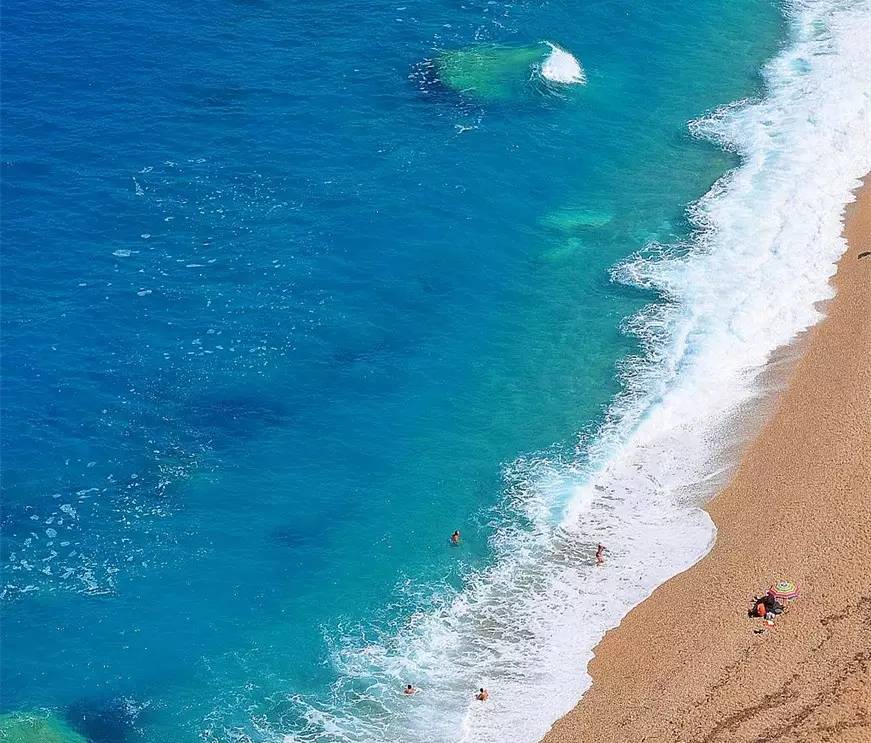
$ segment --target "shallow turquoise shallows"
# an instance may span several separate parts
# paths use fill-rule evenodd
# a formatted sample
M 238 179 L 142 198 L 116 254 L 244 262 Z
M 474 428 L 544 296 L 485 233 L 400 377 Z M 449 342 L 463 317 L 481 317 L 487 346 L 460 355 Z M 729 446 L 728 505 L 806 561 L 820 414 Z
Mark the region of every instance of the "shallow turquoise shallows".
M 496 559 L 493 534 L 525 525 L 509 503 L 522 495 L 529 461 L 575 462 L 619 387 L 619 362 L 640 350 L 622 322 L 657 296 L 611 280 L 611 267 L 651 242 L 680 243 L 689 233 L 685 209 L 736 161 L 733 156 L 690 136 L 687 123 L 719 105 L 760 93 L 759 67 L 783 39 L 783 17 L 769 0 L 666 2 L 309 2 L 226 0 L 204 2 L 4 2 L 2 236 L 3 584 L 1 713 L 42 711 L 95 743 L 434 740 L 399 717 L 384 688 L 419 682 L 418 656 L 403 654 L 387 676 L 376 657 L 369 671 L 358 659 L 415 623 L 430 622 Z M 426 706 L 433 727 L 471 740 L 457 708 Z M 450 662 L 450 627 L 427 648 Z

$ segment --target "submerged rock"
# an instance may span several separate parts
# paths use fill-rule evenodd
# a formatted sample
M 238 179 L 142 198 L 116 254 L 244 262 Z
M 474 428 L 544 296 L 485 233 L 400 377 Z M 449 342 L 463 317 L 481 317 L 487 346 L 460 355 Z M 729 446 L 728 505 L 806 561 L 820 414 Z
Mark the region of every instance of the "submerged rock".
M 478 45 L 464 49 L 444 51 L 434 62 L 434 69 L 440 84 L 464 95 L 484 100 L 503 100 L 521 96 L 533 91 L 539 86 L 550 84 L 560 85 L 581 84 L 586 81 L 583 71 L 577 59 L 568 52 L 549 42 L 542 42 L 528 46 Z
M 0 715 L 0 740 L 4 743 L 88 743 L 87 739 L 78 733 L 63 721 L 49 715 L 37 712 L 28 713 L 17 712 Z
M 540 221 L 543 226 L 560 232 L 572 232 L 579 229 L 588 228 L 596 228 L 604 226 L 614 220 L 614 214 L 608 211 L 583 208 L 565 208 L 553 212 L 543 217 Z
M 543 252 L 540 257 L 540 260 L 547 263 L 554 263 L 563 262 L 571 259 L 588 247 L 581 240 L 574 238 L 569 238 L 557 246 Z
M 131 705 L 129 700 L 118 698 L 83 698 L 72 704 L 66 711 L 67 718 L 80 730 L 86 734 L 89 743 L 123 743 L 129 739 L 135 730 L 135 723 L 140 713 L 147 705 L 136 707 Z

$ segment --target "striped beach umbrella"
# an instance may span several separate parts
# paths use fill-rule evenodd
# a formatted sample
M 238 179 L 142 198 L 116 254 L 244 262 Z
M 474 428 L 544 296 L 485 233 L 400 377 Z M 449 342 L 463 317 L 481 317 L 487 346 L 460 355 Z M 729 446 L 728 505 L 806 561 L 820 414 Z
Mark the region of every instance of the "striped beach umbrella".
M 795 582 L 787 580 L 780 580 L 770 587 L 767 594 L 776 600 L 781 602 L 797 598 L 799 594 L 799 587 Z

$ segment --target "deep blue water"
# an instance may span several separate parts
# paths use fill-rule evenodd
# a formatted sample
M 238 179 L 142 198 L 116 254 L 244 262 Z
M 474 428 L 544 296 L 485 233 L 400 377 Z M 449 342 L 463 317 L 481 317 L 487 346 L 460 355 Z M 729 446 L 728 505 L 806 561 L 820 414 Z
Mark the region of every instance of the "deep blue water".
M 678 242 L 689 232 L 683 210 L 735 162 L 732 156 L 689 136 L 686 123 L 717 105 L 759 92 L 758 67 L 777 49 L 783 22 L 773 2 L 488 2 L 300 3 L 224 1 L 198 4 L 8 1 L 4 3 L 2 232 L 3 562 L 2 711 L 49 708 L 97 741 L 269 740 L 275 732 L 333 741 L 302 710 L 331 694 L 337 648 L 394 629 L 433 606 L 493 558 L 489 539 L 507 516 L 505 466 L 524 454 L 574 458 L 579 434 L 594 430 L 618 387 L 618 361 L 640 350 L 621 322 L 656 296 L 610 281 L 610 267 L 651 241 Z M 587 85 L 534 87 L 507 100 L 485 100 L 425 81 L 420 62 L 478 41 L 527 45 L 546 39 L 570 49 L 586 70 Z M 566 227 L 559 215 L 582 210 L 586 220 Z M 446 543 L 455 527 L 464 533 L 460 549 Z

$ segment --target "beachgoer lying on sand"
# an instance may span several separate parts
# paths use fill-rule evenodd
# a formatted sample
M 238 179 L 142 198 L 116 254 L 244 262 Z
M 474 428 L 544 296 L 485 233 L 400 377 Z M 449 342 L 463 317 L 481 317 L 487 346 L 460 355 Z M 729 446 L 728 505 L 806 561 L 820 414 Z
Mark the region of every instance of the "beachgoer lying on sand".
M 782 605 L 775 598 L 771 596 L 766 594 L 763 600 L 765 601 L 766 610 L 773 613 L 778 614 L 782 612 Z
M 476 700 L 481 701 L 487 701 L 489 697 L 489 692 L 483 687 L 479 689 L 479 692 L 475 696 Z
M 453 545 L 458 545 L 460 542 L 460 532 L 461 531 L 457 530 L 451 535 L 450 540 Z
M 754 598 L 754 604 L 752 608 L 748 613 L 750 617 L 761 617 L 766 618 L 767 614 L 777 615 L 783 612 L 783 606 L 768 594 L 760 597 L 758 596 Z
M 596 565 L 602 565 L 604 562 L 604 556 L 605 546 L 600 543 L 597 546 L 597 550 L 595 554 Z
M 764 618 L 767 611 L 767 605 L 766 607 L 765 597 L 756 596 L 754 599 L 754 604 L 747 614 L 751 617 L 759 617 Z
M 407 695 L 412 695 L 417 693 L 418 689 L 409 683 L 404 690 L 404 694 Z

